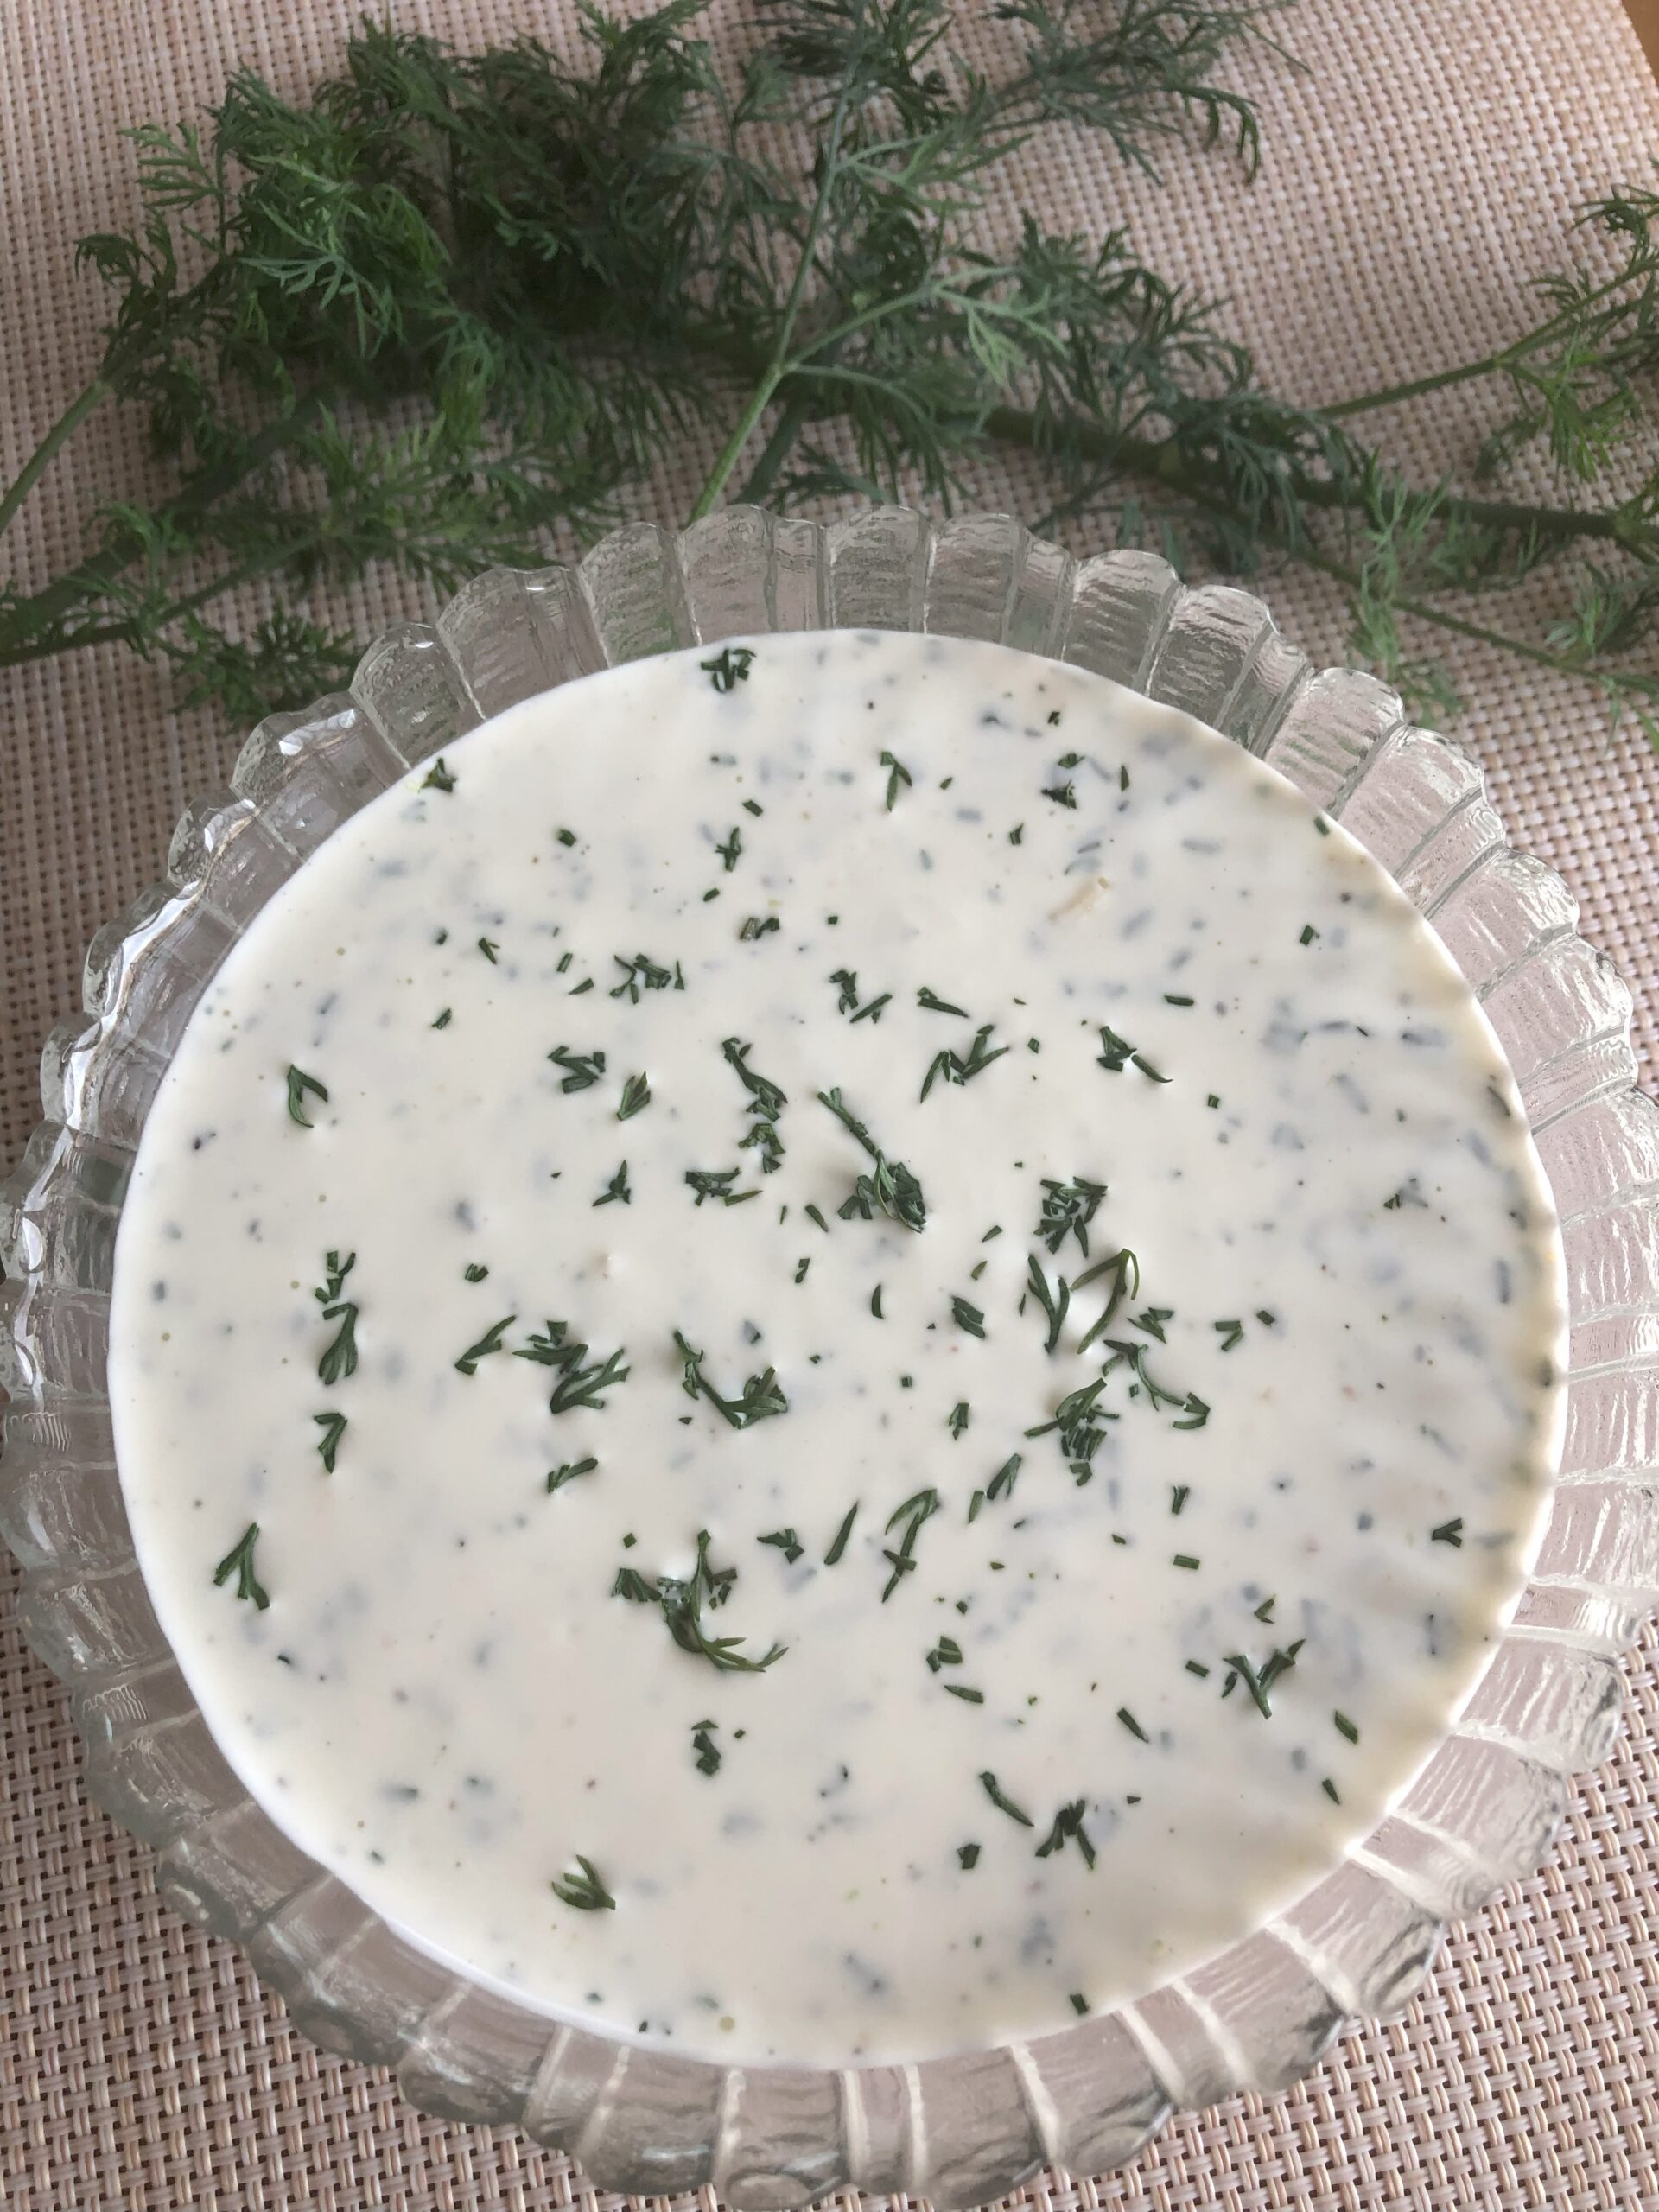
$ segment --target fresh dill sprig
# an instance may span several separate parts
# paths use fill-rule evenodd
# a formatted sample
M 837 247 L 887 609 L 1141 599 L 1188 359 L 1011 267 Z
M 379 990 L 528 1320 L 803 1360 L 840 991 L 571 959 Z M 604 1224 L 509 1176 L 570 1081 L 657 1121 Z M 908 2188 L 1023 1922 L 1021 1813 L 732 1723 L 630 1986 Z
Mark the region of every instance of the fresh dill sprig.
M 1567 266 L 1515 302 L 1515 337 L 1491 351 L 1318 408 L 1279 397 L 1207 303 L 1112 232 L 1097 246 L 1027 219 L 1010 238 L 989 220 L 1012 155 L 1046 129 L 1082 130 L 1153 174 L 1160 141 L 1190 122 L 1252 172 L 1260 151 L 1255 111 L 1223 77 L 1238 44 L 1268 46 L 1268 0 L 1145 0 L 1094 11 L 1063 0 L 1006 0 L 998 64 L 976 72 L 951 54 L 947 0 L 780 0 L 747 13 L 750 42 L 720 71 L 685 0 L 630 21 L 583 10 L 575 58 L 527 37 L 475 55 L 367 22 L 347 41 L 343 71 L 294 102 L 242 70 L 204 124 L 134 131 L 138 205 L 130 226 L 82 239 L 79 256 L 109 295 L 98 365 L 0 495 L 1 532 L 104 411 L 137 409 L 168 480 L 153 501 L 111 500 L 86 519 L 83 550 L 41 583 L 0 588 L 0 667 L 115 643 L 172 669 L 181 696 L 248 721 L 341 683 L 356 652 L 323 607 L 376 563 L 438 591 L 494 563 L 537 565 L 554 527 L 594 528 L 693 425 L 721 446 L 689 521 L 732 495 L 785 503 L 824 493 L 953 498 L 970 465 L 1009 447 L 1035 454 L 1049 481 L 1052 518 L 1237 575 L 1284 558 L 1332 577 L 1347 598 L 1355 650 L 1415 700 L 1452 703 L 1422 639 L 1437 632 L 1591 683 L 1659 741 L 1659 468 L 1651 449 L 1659 327 L 1659 191 L 1612 188 L 1578 212 Z M 1417 478 L 1366 437 L 1366 418 L 1463 385 L 1496 389 L 1508 410 L 1452 488 L 1455 452 Z M 1499 627 L 1469 601 L 1546 579 L 1548 611 Z M 751 649 L 725 647 L 703 667 L 722 693 L 748 677 Z M 265 595 L 245 626 L 223 611 L 239 587 Z

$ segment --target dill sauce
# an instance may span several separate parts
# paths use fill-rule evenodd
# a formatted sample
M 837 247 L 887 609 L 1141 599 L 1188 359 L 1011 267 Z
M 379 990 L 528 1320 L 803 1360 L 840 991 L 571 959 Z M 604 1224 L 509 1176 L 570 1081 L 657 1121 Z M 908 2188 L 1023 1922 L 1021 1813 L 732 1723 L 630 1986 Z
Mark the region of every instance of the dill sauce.
M 294 1839 L 426 1948 L 537 2005 L 716 2057 L 827 2063 L 930 2055 L 1046 2029 L 1137 1994 L 1248 1931 L 1333 1864 L 1420 1766 L 1470 1686 L 1520 1584 L 1555 1449 L 1561 1299 L 1553 1210 L 1501 1052 L 1446 956 L 1375 863 L 1283 781 L 1201 726 L 1085 673 L 985 645 L 840 632 L 689 652 L 609 671 L 502 715 L 340 830 L 263 913 L 205 995 L 154 1106 L 120 1227 L 111 1368 L 120 1465 L 144 1574 L 194 1693 L 236 1771 Z

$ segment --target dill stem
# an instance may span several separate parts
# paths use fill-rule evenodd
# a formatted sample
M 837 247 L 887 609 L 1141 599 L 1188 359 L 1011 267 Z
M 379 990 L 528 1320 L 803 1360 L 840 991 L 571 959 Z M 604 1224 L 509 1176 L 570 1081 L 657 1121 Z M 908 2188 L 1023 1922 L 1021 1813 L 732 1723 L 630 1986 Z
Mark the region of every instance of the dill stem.
M 46 658 L 57 651 L 130 638 L 129 626 L 117 623 L 76 639 L 19 651 L 4 650 L 3 639 L 36 632 L 62 611 L 111 584 L 143 554 L 143 545 L 132 542 L 125 549 L 118 543 L 66 571 L 36 594 L 15 602 L 0 622 L 0 667 Z M 276 456 L 324 406 L 329 394 L 319 386 L 253 437 L 236 463 L 201 472 L 155 511 L 159 529 L 194 520 L 260 466 Z
M 747 443 L 791 365 L 790 357 L 793 334 L 814 267 L 817 249 L 836 175 L 852 86 L 849 79 L 842 80 L 830 118 L 822 153 L 818 187 L 770 359 L 687 519 L 691 524 L 708 515 L 721 495 Z
M 48 430 L 0 501 L 0 534 L 4 532 L 54 458 L 81 423 L 111 396 L 112 387 L 102 378 L 95 378 L 74 398 Z
M 1485 357 L 1322 407 L 1319 411 L 1329 419 L 1341 420 L 1505 372 L 1554 337 L 1563 333 L 1584 309 L 1635 280 L 1628 269 L 1614 276 L 1510 344 Z
M 1494 530 L 1529 532 L 1562 541 L 1583 537 L 1619 542 L 1624 531 L 1617 511 L 1538 506 L 1449 494 L 1440 503 L 1440 512 Z M 1155 480 L 1185 497 L 1200 498 L 1208 488 L 1182 453 L 1176 439 L 1148 440 L 1084 423 L 1067 425 L 1067 437 L 1077 451 L 1092 459 L 1120 464 L 1127 472 Z M 1042 438 L 1034 410 L 998 406 L 988 412 L 985 429 L 995 438 L 1042 448 Z M 1289 481 L 1298 498 L 1306 505 L 1332 511 L 1353 511 L 1362 505 L 1357 494 L 1331 480 L 1294 474 Z M 1236 520 L 1243 518 L 1230 505 L 1223 510 Z

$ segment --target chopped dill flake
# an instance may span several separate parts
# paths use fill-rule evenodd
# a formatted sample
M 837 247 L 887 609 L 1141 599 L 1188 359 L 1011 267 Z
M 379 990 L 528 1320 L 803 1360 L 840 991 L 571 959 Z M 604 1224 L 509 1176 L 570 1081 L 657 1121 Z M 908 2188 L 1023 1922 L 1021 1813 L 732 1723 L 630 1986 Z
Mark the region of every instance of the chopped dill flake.
M 696 1770 L 706 1776 L 711 1776 L 717 1772 L 721 1764 L 722 1753 L 713 1739 L 719 1724 L 712 1719 L 704 1719 L 692 1725 L 691 1738 Z
M 960 1646 L 953 1638 L 941 1635 L 933 1649 L 925 1655 L 925 1662 L 930 1672 L 938 1673 L 942 1667 L 963 1664 L 963 1655 Z
M 994 1771 L 986 1769 L 979 1773 L 978 1779 L 993 1805 L 1019 1824 L 1027 1827 L 1035 1826 L 1031 1817 L 1003 1793 Z
M 622 980 L 607 994 L 613 999 L 626 997 L 631 1004 L 639 1004 L 643 991 L 664 990 L 671 987 L 682 990 L 685 985 L 677 968 L 672 971 L 642 953 L 638 953 L 630 958 L 613 954 L 613 963 L 624 970 Z
M 624 1355 L 620 1349 L 602 1361 L 585 1364 L 590 1348 L 588 1343 L 570 1338 L 567 1322 L 549 1319 L 543 1332 L 532 1334 L 526 1347 L 516 1351 L 513 1357 L 556 1369 L 559 1377 L 549 1402 L 550 1412 L 556 1415 L 578 1408 L 605 1409 L 602 1392 L 626 1381 L 632 1370 L 621 1363 Z
M 1185 1662 L 1186 1671 L 1202 1679 L 1208 1679 L 1211 1670 L 1208 1666 L 1196 1660 L 1190 1659 Z
M 1318 938 L 1320 933 L 1311 923 L 1303 926 L 1298 943 L 1306 947 Z
M 1213 1321 L 1211 1327 L 1222 1338 L 1218 1349 L 1223 1352 L 1230 1351 L 1243 1339 L 1243 1329 L 1242 1322 L 1236 1318 Z
M 1200 1560 L 1195 1556 L 1185 1554 L 1177 1554 L 1173 1557 L 1172 1565 L 1179 1569 L 1196 1571 L 1200 1568 Z
M 810 1268 L 810 1256 L 804 1256 L 798 1261 L 793 1280 L 794 1284 L 798 1285 L 804 1281 Z
M 488 1265 L 480 1262 L 472 1262 L 464 1269 L 463 1279 L 469 1283 L 476 1283 L 487 1278 L 489 1272 Z
M 1103 1050 L 1096 1063 L 1110 1073 L 1120 1073 L 1131 1065 L 1152 1081 L 1166 1084 L 1173 1079 L 1160 1072 L 1136 1048 L 1106 1025 L 1098 1025 Z
M 790 1405 L 772 1367 L 747 1377 L 739 1395 L 734 1399 L 721 1394 L 703 1372 L 704 1352 L 694 1349 L 683 1334 L 677 1329 L 673 1338 L 683 1358 L 682 1388 L 689 1397 L 704 1396 L 734 1429 L 746 1429 L 762 1419 L 787 1413 Z
M 546 1056 L 547 1059 L 564 1071 L 559 1088 L 563 1094 L 581 1091 L 596 1084 L 605 1071 L 607 1057 L 602 1050 L 588 1055 L 574 1054 L 562 1044 L 554 1047 Z
M 510 1314 L 494 1324 L 454 1363 L 455 1369 L 464 1375 L 470 1376 L 475 1374 L 479 1362 L 483 1358 L 503 1350 L 505 1332 L 517 1319 L 517 1314 Z
M 1140 1741 L 1146 1742 L 1149 1740 L 1134 1715 L 1127 1707 L 1119 1707 L 1116 1716 L 1125 1728 Z
M 963 1701 L 974 1704 L 982 1704 L 984 1700 L 983 1692 L 964 1685 L 946 1682 L 941 1685 L 944 1691 Z
M 953 1295 L 951 1299 L 952 1318 L 962 1330 L 971 1336 L 982 1339 L 986 1337 L 983 1313 L 961 1296 Z
M 615 1117 L 620 1122 L 626 1121 L 642 1110 L 650 1102 L 652 1095 L 646 1074 L 643 1071 L 627 1077 Z
M 1076 810 L 1077 804 L 1074 784 L 1068 779 L 1057 786 L 1043 788 L 1041 795 L 1065 809 Z
M 576 833 L 568 828 L 562 827 L 556 833 L 556 840 L 561 845 L 568 848 L 574 847 L 577 842 Z
M 580 1910 L 615 1910 L 616 1902 L 589 1859 L 579 1853 L 574 1856 L 578 1872 L 554 1878 L 549 1885 L 563 1903 Z
M 784 1654 L 786 1647 L 775 1642 L 760 1657 L 753 1657 L 741 1650 L 741 1637 L 711 1637 L 702 1624 L 703 1610 L 714 1611 L 724 1604 L 737 1577 L 736 1568 L 714 1569 L 709 1563 L 709 1533 L 704 1529 L 697 1533 L 696 1564 L 690 1577 L 660 1576 L 654 1592 L 646 1585 L 651 1599 L 659 1605 L 672 1638 L 679 1649 L 705 1659 L 720 1671 L 756 1673 L 766 1670 Z
M 1334 1724 L 1338 1732 L 1351 1744 L 1357 1745 L 1359 1740 L 1359 1732 L 1355 1724 L 1345 1714 L 1337 1710 L 1332 1716 Z
M 614 1202 L 632 1204 L 632 1192 L 629 1185 L 627 1161 L 624 1160 L 607 1185 L 602 1194 L 592 1202 L 594 1208 Z
M 981 1846 L 976 1842 L 969 1842 L 958 1847 L 957 1853 L 959 1866 L 964 1870 L 972 1870 L 977 1864 L 981 1852 Z
M 340 1444 L 347 1426 L 347 1416 L 336 1411 L 312 1415 L 313 1421 L 324 1433 L 315 1446 L 325 1470 L 331 1474 L 335 1471 L 336 1459 Z
M 925 1075 L 919 1096 L 925 1101 L 936 1079 L 942 1077 L 946 1083 L 961 1086 L 1011 1050 L 1006 1046 L 989 1051 L 986 1043 L 995 1024 L 988 1022 L 977 1030 L 965 1059 L 953 1051 L 943 1050 L 935 1055 Z
M 317 1079 L 291 1064 L 287 1070 L 287 1109 L 289 1119 L 300 1127 L 308 1129 L 314 1127 L 304 1109 L 303 1100 L 308 1095 L 315 1096 L 324 1103 L 328 1103 L 329 1094 L 326 1087 Z
M 1330 1777 L 1324 1777 L 1321 1782 L 1321 1789 L 1333 1803 L 1339 1804 L 1341 1802 L 1336 1784 Z
M 1190 1486 L 1182 1484 L 1173 1486 L 1172 1490 L 1171 1514 L 1174 1517 L 1181 1513 L 1191 1494 Z
M 748 678 L 756 655 L 752 649 L 726 645 L 715 658 L 699 663 L 700 670 L 709 674 L 715 690 L 721 695 L 731 692 L 738 683 Z
M 699 1208 L 708 1198 L 718 1198 L 728 1206 L 760 1196 L 759 1191 L 734 1192 L 732 1187 L 740 1172 L 737 1167 L 718 1171 L 687 1170 L 683 1179 L 696 1194 L 694 1202 Z
M 776 1548 L 782 1552 L 786 1564 L 792 1565 L 805 1554 L 793 1526 L 759 1535 L 758 1543 Z
M 753 817 L 759 818 L 764 815 L 764 808 L 760 804 L 752 799 L 746 799 L 741 803 L 745 810 Z
M 1461 1548 L 1463 1541 L 1464 1521 L 1460 1516 L 1437 1526 L 1431 1532 L 1430 1541 L 1445 1543 L 1454 1548 Z
M 829 1549 L 824 1555 L 824 1565 L 836 1566 L 843 1556 L 860 1506 L 855 1503 L 847 1512 Z
M 1271 1624 L 1277 1598 L 1270 1595 L 1254 1609 L 1253 1618 L 1264 1624 Z
M 1082 1993 L 1074 1992 L 1069 1993 L 1069 2001 L 1074 2012 L 1080 2017 L 1087 2017 L 1090 2008 L 1087 1999 Z
M 969 1426 L 970 1419 L 970 1408 L 968 1402 L 962 1401 L 957 1402 L 947 1418 L 946 1425 L 954 1439 L 959 1439 Z
M 354 1373 L 359 1361 L 354 1333 L 359 1307 L 342 1296 L 343 1284 L 355 1265 L 355 1253 L 349 1254 L 342 1260 L 336 1250 L 330 1250 L 326 1256 L 326 1283 L 313 1294 L 323 1308 L 322 1319 L 339 1323 L 335 1336 L 320 1357 L 318 1374 L 324 1384 L 330 1386 Z
M 872 1291 L 869 1305 L 869 1310 L 873 1317 L 880 1319 L 886 1319 L 882 1308 L 882 1286 L 879 1284 Z
M 1065 1278 L 1058 1274 L 1052 1290 L 1034 1254 L 1028 1256 L 1027 1287 L 1040 1306 L 1047 1319 L 1046 1351 L 1052 1354 L 1057 1350 L 1070 1303 L 1071 1289 Z
M 774 915 L 764 918 L 754 916 L 746 917 L 739 930 L 738 936 L 741 942 L 755 941 L 770 934 L 781 932 L 781 922 L 779 918 Z
M 1023 823 L 1016 825 L 1007 832 L 1007 842 L 1012 846 L 1020 846 L 1023 840 Z
M 492 965 L 497 964 L 497 955 L 499 949 L 499 941 L 492 940 L 486 936 L 480 936 L 477 941 L 477 948 Z
M 886 1603 L 906 1575 L 915 1570 L 914 1548 L 918 1532 L 925 1522 L 940 1510 L 941 1502 L 937 1490 L 928 1486 L 903 1503 L 889 1517 L 886 1529 L 890 1533 L 902 1519 L 907 1524 L 898 1551 L 884 1548 L 883 1555 L 893 1570 L 881 1594 L 881 1602 Z
M 715 850 L 721 855 L 725 873 L 733 873 L 742 849 L 740 826 L 734 825 L 726 842 L 715 843 Z
M 1022 1454 L 1014 1453 L 1006 1460 L 988 1484 L 985 1494 L 988 1501 L 995 1503 L 1013 1493 L 1022 1463 Z
M 1036 1849 L 1034 1855 L 1041 1859 L 1062 1851 L 1068 1841 L 1075 1842 L 1086 1866 L 1092 1870 L 1096 1863 L 1096 1853 L 1084 1825 L 1086 1800 L 1080 1798 L 1062 1805 L 1057 1812 L 1048 1834 Z
M 886 794 L 886 810 L 890 813 L 894 810 L 900 786 L 912 786 L 912 779 L 911 774 L 889 751 L 883 751 L 880 756 L 880 764 L 889 770 Z
M 1085 1258 L 1088 1253 L 1088 1228 L 1106 1193 L 1106 1185 L 1075 1176 L 1068 1183 L 1045 1178 L 1041 1186 L 1045 1193 L 1039 1222 L 1034 1233 L 1046 1244 L 1051 1255 L 1056 1255 L 1068 1234 L 1073 1234 Z
M 919 1008 L 964 1019 L 969 1019 L 967 1009 L 943 1000 L 928 987 L 925 986 L 918 988 L 917 1002 Z
M 1195 1002 L 1192 997 L 1187 995 L 1166 993 L 1163 995 L 1165 1003 L 1179 1007 L 1192 1007 Z
M 448 769 L 443 756 L 440 755 L 423 779 L 418 788 L 424 790 L 431 787 L 444 794 L 451 793 L 456 787 L 457 779 Z
M 255 1571 L 254 1553 L 260 1532 L 258 1523 L 251 1522 L 241 1538 L 216 1566 L 213 1578 L 214 1587 L 221 1586 L 234 1572 L 237 1578 L 235 1597 L 239 1600 L 251 1600 L 258 1611 L 267 1610 L 270 1602 L 268 1592 L 259 1582 Z
M 857 1176 L 853 1193 L 838 1209 L 842 1219 L 851 1219 L 855 1214 L 869 1221 L 878 1211 L 918 1233 L 926 1225 L 925 1199 L 919 1181 L 903 1162 L 889 1162 L 865 1127 L 845 1105 L 838 1087 L 817 1095 L 818 1101 L 837 1117 L 874 1162 L 874 1174 Z
M 435 1030 L 442 1030 L 447 1028 L 453 1017 L 452 1009 L 446 1007 L 429 1026 Z
M 578 1461 L 563 1463 L 556 1468 L 549 1471 L 546 1476 L 546 1493 L 553 1494 L 570 1482 L 595 1471 L 599 1464 L 596 1458 L 589 1456 Z

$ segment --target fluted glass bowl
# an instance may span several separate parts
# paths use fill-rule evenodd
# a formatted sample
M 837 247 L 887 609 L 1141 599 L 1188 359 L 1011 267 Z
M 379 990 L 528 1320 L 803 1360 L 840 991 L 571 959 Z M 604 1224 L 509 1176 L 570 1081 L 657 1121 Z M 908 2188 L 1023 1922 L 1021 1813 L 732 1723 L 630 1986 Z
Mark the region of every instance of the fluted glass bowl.
M 416 2105 L 467 2122 L 514 2123 L 572 2152 L 601 2187 L 658 2194 L 712 2183 L 737 2207 L 798 2205 L 844 2183 L 963 2206 L 997 2196 L 1047 2162 L 1096 2172 L 1129 2158 L 1174 2108 L 1289 2084 L 1314 2062 L 1349 2018 L 1397 2011 L 1428 1969 L 1444 1926 L 1546 1855 L 1571 1773 L 1608 1755 L 1620 1713 L 1619 1653 L 1659 1592 L 1654 1438 L 1659 1425 L 1659 1106 L 1635 1089 L 1629 994 L 1605 959 L 1575 934 L 1576 904 L 1554 873 L 1510 847 L 1473 760 L 1405 720 L 1398 697 L 1363 673 L 1313 670 L 1256 600 L 1234 588 L 1185 589 L 1154 556 L 1124 550 L 1080 563 L 1000 516 L 939 524 L 891 507 L 826 527 L 738 507 L 674 537 L 644 525 L 607 537 L 576 568 L 484 575 L 429 626 L 397 629 L 367 652 L 349 692 L 263 722 L 241 753 L 229 790 L 194 805 L 174 836 L 165 881 L 96 937 L 86 963 L 85 1013 L 56 1030 L 43 1058 L 44 1120 L 0 1204 L 0 1381 L 5 1384 L 0 1529 L 25 1567 L 21 1617 L 34 1649 L 71 1686 L 92 1796 L 157 1853 L 162 1890 L 190 1920 L 239 1942 L 307 2033 L 346 2056 L 391 2065 Z M 605 665 L 734 634 L 827 627 L 885 626 L 994 640 L 1090 669 L 1196 715 L 1273 765 L 1365 844 L 1431 922 L 1474 988 L 1509 1055 L 1563 1223 L 1572 1326 L 1568 1416 L 1560 1477 L 1529 1588 L 1454 1728 L 1384 1821 L 1339 1867 L 1255 1935 L 1135 2004 L 1038 2040 L 920 2064 L 826 2071 L 692 2062 L 550 2020 L 435 1963 L 297 1849 L 243 1789 L 212 1740 L 155 1618 L 135 1558 L 114 1460 L 105 1370 L 116 1224 L 150 1100 L 208 978 L 277 888 L 346 817 L 468 728 L 518 701 Z

